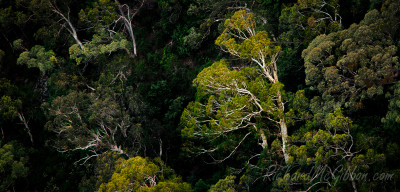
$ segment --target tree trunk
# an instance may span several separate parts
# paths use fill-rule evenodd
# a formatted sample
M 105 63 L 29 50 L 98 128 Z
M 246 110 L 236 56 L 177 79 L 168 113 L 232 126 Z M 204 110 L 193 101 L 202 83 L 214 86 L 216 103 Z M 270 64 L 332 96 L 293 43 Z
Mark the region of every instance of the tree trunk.
M 34 143 L 32 134 L 31 133 L 30 129 L 28 125 L 28 123 L 25 118 L 23 114 L 22 113 L 18 113 L 19 118 L 22 123 L 23 123 L 28 134 L 30 138 L 30 140 L 32 143 L 32 144 Z
M 280 111 L 281 109 L 281 114 L 279 122 L 280 129 L 282 141 L 282 151 L 284 156 L 285 162 L 286 163 L 288 163 L 289 157 L 289 155 L 286 149 L 288 146 L 288 132 L 286 123 L 285 118 L 285 113 L 284 115 L 285 109 L 284 103 L 282 100 L 282 95 L 281 91 L 277 91 L 277 102 L 279 109 Z M 278 71 L 277 64 L 277 60 L 279 53 L 275 53 L 277 54 L 272 55 L 271 61 L 270 70 L 268 70 L 264 68 L 264 76 L 267 77 L 272 77 L 272 81 L 271 82 L 272 84 L 279 83 L 278 74 L 277 69 Z
M 79 39 L 75 28 L 69 18 L 69 11 L 67 16 L 66 16 L 54 5 L 51 4 L 52 11 L 59 15 L 64 21 L 68 24 L 69 28 L 67 26 L 66 28 L 68 31 L 73 37 L 76 42 L 83 51 L 84 49 L 84 47 L 82 43 Z
M 133 32 L 132 24 L 131 22 L 127 23 L 126 21 L 126 23 L 128 30 L 129 33 L 132 41 L 133 51 L 134 52 L 134 56 L 137 56 L 137 51 L 135 38 Z
M 280 119 L 280 125 L 282 140 L 282 149 L 284 157 L 286 163 L 288 162 L 289 156 L 286 150 L 288 139 L 288 134 L 287 127 L 285 122 L 285 118 L 284 117 Z
M 262 141 L 261 145 L 263 149 L 268 148 L 267 137 L 266 137 L 264 132 L 260 127 L 259 131 Z
M 282 100 L 281 92 L 279 90 L 278 93 L 278 104 L 281 111 L 282 109 L 282 112 L 281 117 L 279 122 L 280 126 L 281 135 L 282 139 L 282 150 L 286 164 L 288 162 L 289 156 L 289 155 L 286 150 L 288 141 L 288 132 L 285 120 L 284 109 L 284 104 Z
M 347 162 L 347 166 L 348 168 L 347 170 L 349 173 L 351 183 L 354 190 L 354 192 L 358 192 L 355 180 L 354 179 L 350 169 L 351 169 L 350 164 L 351 164 L 350 161 L 351 163 L 351 158 L 349 158 Z
M 137 56 L 137 51 L 135 38 L 133 33 L 132 18 L 137 12 L 133 13 L 132 12 L 132 17 L 129 8 L 130 7 L 127 7 L 128 15 L 126 15 L 123 9 L 123 6 L 128 6 L 124 4 L 125 5 L 119 5 L 118 7 L 121 15 L 120 16 L 124 22 L 125 29 L 127 30 L 132 41 L 133 51 L 133 56 Z

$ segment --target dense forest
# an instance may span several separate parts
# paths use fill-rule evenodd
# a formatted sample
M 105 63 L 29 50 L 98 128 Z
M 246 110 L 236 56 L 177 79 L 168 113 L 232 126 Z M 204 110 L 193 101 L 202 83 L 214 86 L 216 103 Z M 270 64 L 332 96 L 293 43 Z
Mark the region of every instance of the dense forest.
M 100 191 L 192 191 L 196 192 L 273 191 L 400 191 L 400 60 L 400 0 L 129 0 L 0 0 L 0 191 Z

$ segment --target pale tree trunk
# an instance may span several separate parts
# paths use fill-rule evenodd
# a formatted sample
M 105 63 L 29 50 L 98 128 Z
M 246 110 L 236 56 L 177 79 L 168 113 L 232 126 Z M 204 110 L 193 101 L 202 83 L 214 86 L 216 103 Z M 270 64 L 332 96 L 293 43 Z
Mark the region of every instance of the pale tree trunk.
M 124 5 L 120 5 L 119 8 L 121 15 L 121 17 L 124 22 L 125 27 L 128 32 L 130 37 L 132 41 L 133 51 L 134 52 L 133 55 L 136 56 L 137 56 L 136 42 L 135 39 L 133 32 L 133 28 L 131 19 L 129 17 L 129 7 L 127 8 L 128 10 L 128 16 L 126 16 L 122 8 L 123 6 Z
M 137 51 L 135 37 L 134 38 L 132 23 L 130 22 L 126 22 L 125 20 L 125 25 L 126 25 L 132 41 L 133 51 L 134 56 L 137 56 Z
M 28 123 L 25 118 L 23 114 L 22 113 L 18 113 L 19 118 L 22 123 L 23 123 L 28 134 L 33 145 L 34 140 L 33 142 L 33 137 L 31 133 L 30 129 L 28 125 Z
M 82 43 L 79 39 L 75 28 L 69 18 L 69 12 L 66 17 L 56 6 L 51 4 L 52 11 L 57 14 L 62 18 L 63 21 L 67 23 L 69 27 L 65 27 L 70 34 L 72 35 L 76 42 L 80 47 L 83 51 L 84 49 L 84 47 Z
M 288 134 L 287 127 L 285 122 L 285 118 L 284 117 L 280 119 L 280 125 L 282 140 L 282 149 L 285 161 L 287 164 L 289 157 L 288 152 L 286 150 L 288 143 L 287 145 L 288 141 Z
M 125 29 L 127 30 L 132 41 L 133 51 L 133 56 L 137 56 L 137 49 L 135 37 L 133 32 L 133 28 L 132 21 L 134 16 L 138 13 L 140 9 L 144 4 L 145 0 L 143 0 L 141 1 L 139 6 L 135 9 L 137 10 L 131 10 L 127 4 L 119 5 L 119 3 L 117 0 L 115 1 L 118 5 L 118 6 L 120 13 L 120 19 L 122 19 L 124 23 Z M 126 9 L 126 13 L 124 9 L 124 7 Z
M 285 119 L 285 108 L 284 103 L 282 99 L 282 95 L 281 91 L 278 91 L 277 94 L 277 101 L 279 109 L 280 111 L 281 109 L 281 114 L 279 122 L 280 132 L 282 140 L 282 151 L 284 156 L 285 162 L 286 163 L 288 163 L 289 157 L 289 155 L 287 151 L 288 143 L 288 131 Z M 277 67 L 276 62 L 278 57 L 278 53 L 274 55 L 273 55 L 271 59 L 272 69 L 271 67 L 272 75 L 274 79 L 272 83 L 277 83 L 279 82 L 277 72 Z
M 285 119 L 284 108 L 284 104 L 282 100 L 282 96 L 280 91 L 278 91 L 278 96 L 277 94 L 278 100 L 278 102 L 277 100 L 280 109 L 282 112 L 281 117 L 279 122 L 281 134 L 282 140 L 282 150 L 284 157 L 286 163 L 288 163 L 289 157 L 289 155 L 286 149 L 288 145 L 288 131 Z
M 350 164 L 351 160 L 351 158 L 349 158 L 347 164 L 348 166 L 348 170 L 346 171 L 348 171 L 350 176 L 350 180 L 352 184 L 352 186 L 354 190 L 354 192 L 358 192 L 355 180 L 354 179 L 350 169 L 351 168 L 350 166 L 351 162 Z
M 279 55 L 279 50 L 274 53 L 264 52 L 263 47 L 255 49 L 259 49 L 257 55 L 250 56 L 251 61 L 255 62 L 259 66 L 261 70 L 262 75 L 272 84 L 279 83 L 278 77 L 278 73 L 277 62 Z M 280 134 L 282 141 L 282 150 L 284 157 L 286 163 L 288 163 L 289 155 L 287 151 L 288 145 L 288 131 L 285 119 L 285 108 L 283 99 L 280 89 L 276 94 L 276 104 L 281 114 L 278 121 L 272 120 L 279 125 L 280 130 Z M 249 26 L 244 30 L 238 27 L 234 26 L 233 29 L 237 31 L 233 34 L 230 30 L 229 26 L 227 32 L 223 32 L 232 38 L 237 38 L 245 41 L 251 37 L 256 35 L 256 29 L 250 28 L 253 26 Z M 242 51 L 237 49 L 235 46 L 231 47 L 227 45 L 232 43 L 225 42 L 227 40 L 222 40 L 226 43 L 217 43 L 219 45 L 226 48 L 225 52 L 228 52 L 233 55 L 245 59 L 249 59 L 249 56 L 246 54 L 242 55 Z M 263 146 L 267 148 L 266 138 L 264 134 L 260 134 L 263 141 Z M 242 22 L 241 18 L 237 20 Z M 268 49 L 272 47 L 264 47 Z M 255 40 L 258 41 L 263 41 L 261 40 Z M 258 132 L 262 133 L 261 130 Z M 236 42 L 233 44 L 237 44 Z M 245 35 L 248 34 L 248 36 Z M 273 40 L 276 41 L 276 39 Z
M 261 137 L 262 141 L 261 145 L 263 149 L 269 148 L 268 147 L 267 138 L 263 130 L 260 128 L 259 132 Z

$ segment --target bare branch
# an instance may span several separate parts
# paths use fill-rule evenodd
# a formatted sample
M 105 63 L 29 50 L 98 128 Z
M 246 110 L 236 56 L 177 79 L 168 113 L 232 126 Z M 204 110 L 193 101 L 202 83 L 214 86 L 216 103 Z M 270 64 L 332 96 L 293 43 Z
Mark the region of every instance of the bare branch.
M 117 0 L 114 1 L 118 4 L 120 15 L 119 19 L 114 22 L 118 22 L 119 20 L 123 20 L 125 28 L 128 32 L 132 42 L 133 52 L 134 52 L 132 56 L 134 57 L 137 56 L 137 49 L 136 44 L 135 37 L 133 33 L 133 28 L 132 21 L 134 16 L 138 13 L 140 9 L 144 4 L 145 0 L 141 0 L 140 4 L 136 10 L 131 10 L 127 4 L 122 4 L 121 6 Z
M 67 15 L 66 17 L 55 5 L 54 5 L 50 3 L 50 6 L 53 12 L 60 16 L 68 25 L 68 27 L 65 27 L 64 23 L 62 26 L 66 28 L 69 33 L 70 33 L 82 50 L 84 50 L 84 47 L 82 43 L 79 39 L 75 28 L 70 20 L 69 15 L 69 11 Z M 67 9 L 69 10 L 69 8 Z
M 23 123 L 28 134 L 33 145 L 33 143 L 34 143 L 32 134 L 31 133 L 30 129 L 28 125 L 28 123 L 25 118 L 22 112 L 20 112 L 22 113 L 18 112 L 18 116 L 21 122 Z

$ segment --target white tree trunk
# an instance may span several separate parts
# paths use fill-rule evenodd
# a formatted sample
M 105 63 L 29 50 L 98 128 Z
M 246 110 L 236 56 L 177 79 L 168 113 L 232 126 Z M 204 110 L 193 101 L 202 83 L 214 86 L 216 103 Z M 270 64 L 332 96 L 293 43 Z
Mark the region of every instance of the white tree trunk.
M 28 134 L 33 145 L 34 140 L 33 142 L 33 137 L 31 133 L 30 129 L 26 120 L 23 114 L 18 112 L 18 115 L 21 122 L 23 123 Z
M 288 131 L 285 119 L 284 108 L 284 104 L 282 100 L 281 92 L 279 90 L 278 95 L 278 104 L 281 111 L 282 109 L 282 112 L 281 117 L 279 122 L 280 126 L 281 135 L 282 139 L 282 150 L 284 157 L 286 163 L 288 163 L 289 157 L 289 155 L 286 149 L 288 146 Z
M 75 28 L 69 18 L 69 16 L 66 17 L 56 6 L 52 5 L 50 5 L 52 9 L 53 12 L 59 15 L 62 19 L 63 20 L 68 24 L 69 28 L 67 26 L 66 28 L 68 31 L 72 36 L 75 40 L 75 41 L 83 51 L 84 47 L 82 43 L 79 39 Z

